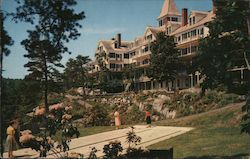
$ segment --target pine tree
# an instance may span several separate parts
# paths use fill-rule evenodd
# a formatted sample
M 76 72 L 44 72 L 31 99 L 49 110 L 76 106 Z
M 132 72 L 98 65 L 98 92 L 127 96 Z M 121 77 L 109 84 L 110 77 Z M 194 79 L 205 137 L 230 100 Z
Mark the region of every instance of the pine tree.
M 12 14 L 17 23 L 18 22 L 21 21 L 33 24 L 35 27 L 34 31 L 28 30 L 29 35 L 27 39 L 23 40 L 21 43 L 27 51 L 26 57 L 29 59 L 29 62 L 24 66 L 29 68 L 30 73 L 26 78 L 32 78 L 38 80 L 43 81 L 44 87 L 44 102 L 47 112 L 48 110 L 48 102 L 47 98 L 48 90 L 48 81 L 53 79 L 49 79 L 57 67 L 61 67 L 63 66 L 60 62 L 62 58 L 62 54 L 66 52 L 70 53 L 65 43 L 77 39 L 80 35 L 77 29 L 81 27 L 78 21 L 84 19 L 84 12 L 77 13 L 71 8 L 77 4 L 75 0 L 62 0 L 58 1 L 48 0 L 40 0 L 36 1 L 32 0 L 25 0 L 21 1 L 17 0 L 19 7 L 17 7 L 16 12 Z

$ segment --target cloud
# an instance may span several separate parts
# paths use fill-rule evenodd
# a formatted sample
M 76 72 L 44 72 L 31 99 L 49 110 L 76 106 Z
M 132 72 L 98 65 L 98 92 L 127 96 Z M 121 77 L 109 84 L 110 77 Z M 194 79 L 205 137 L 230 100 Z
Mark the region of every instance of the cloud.
M 124 28 L 83 28 L 82 31 L 82 33 L 95 34 L 110 34 L 118 32 L 126 32 L 126 29 Z

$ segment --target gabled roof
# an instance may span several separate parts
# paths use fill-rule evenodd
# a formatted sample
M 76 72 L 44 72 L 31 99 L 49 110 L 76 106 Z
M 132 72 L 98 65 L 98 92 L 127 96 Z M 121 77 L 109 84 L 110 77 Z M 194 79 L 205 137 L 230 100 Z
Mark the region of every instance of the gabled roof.
M 208 22 L 212 21 L 215 16 L 215 14 L 211 11 L 209 12 L 208 12 L 207 16 L 202 19 L 198 22 L 192 25 L 186 25 L 181 27 L 175 31 L 171 33 L 171 35 L 175 35 L 181 33 L 185 31 L 187 31 L 194 28 L 199 26 L 202 25 L 203 25 Z
M 155 38 L 159 32 L 164 32 L 165 30 L 165 28 L 163 27 L 147 27 L 145 32 L 144 35 L 147 31 L 148 30 L 150 30 L 152 33 Z
M 99 41 L 99 44 L 102 43 L 104 47 L 105 47 L 107 51 L 112 51 L 117 52 L 122 51 L 126 51 L 131 43 L 133 42 L 129 41 L 121 41 L 121 47 L 119 48 L 114 48 L 114 44 L 115 40 L 103 40 Z
M 181 15 L 178 11 L 178 10 L 174 2 L 174 0 L 165 0 L 163 6 L 159 17 L 158 18 L 158 19 L 163 17 L 167 15 Z

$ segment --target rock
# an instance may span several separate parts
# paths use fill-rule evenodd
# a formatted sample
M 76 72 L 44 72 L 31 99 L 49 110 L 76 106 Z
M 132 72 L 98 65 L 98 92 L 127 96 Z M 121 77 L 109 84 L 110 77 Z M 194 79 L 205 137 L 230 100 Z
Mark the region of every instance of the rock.
M 158 95 L 158 98 L 165 100 L 163 101 L 168 101 L 172 99 L 168 96 L 164 95 Z
M 129 106 L 127 109 L 128 112 L 131 112 L 133 108 L 133 106 Z
M 144 90 L 141 92 L 145 95 L 149 95 L 149 91 L 145 90 Z
M 167 117 L 169 112 L 169 108 L 164 108 L 161 112 L 161 114 L 165 117 Z
M 149 102 L 150 102 L 154 100 L 152 97 L 149 97 L 145 100 Z
M 153 121 L 159 121 L 160 117 L 157 115 L 153 115 L 152 118 Z
M 176 111 L 175 110 L 171 111 L 170 112 L 169 108 L 164 108 L 161 112 L 161 114 L 165 116 L 167 118 L 174 119 L 176 115 Z
M 144 111 L 145 107 L 143 103 L 141 101 L 139 105 L 139 110 L 142 111 Z
M 153 105 L 153 109 L 157 111 L 158 112 L 160 112 L 161 111 L 163 107 L 164 101 L 163 99 L 155 99 L 152 105 Z

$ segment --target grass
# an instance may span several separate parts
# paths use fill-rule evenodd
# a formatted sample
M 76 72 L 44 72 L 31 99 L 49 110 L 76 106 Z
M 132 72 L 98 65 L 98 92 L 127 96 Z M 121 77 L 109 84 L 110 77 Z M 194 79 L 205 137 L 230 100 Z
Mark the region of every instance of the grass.
M 174 147 L 174 158 L 195 158 L 193 159 L 202 158 L 239 158 L 250 155 L 250 135 L 240 133 L 241 107 L 241 105 L 234 105 L 236 106 L 227 107 L 214 111 L 197 115 L 187 117 L 170 121 L 171 120 L 162 121 L 155 123 L 158 125 L 191 126 L 196 128 L 195 129 L 185 134 L 166 140 L 150 146 L 149 149 L 165 149 L 169 147 Z

